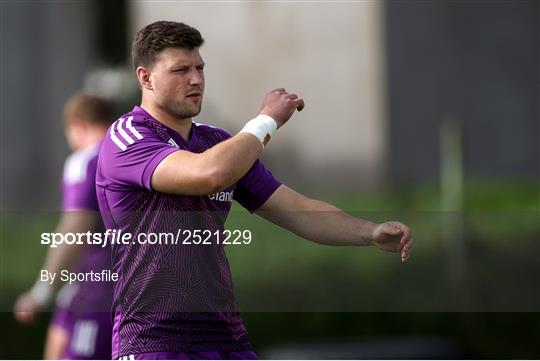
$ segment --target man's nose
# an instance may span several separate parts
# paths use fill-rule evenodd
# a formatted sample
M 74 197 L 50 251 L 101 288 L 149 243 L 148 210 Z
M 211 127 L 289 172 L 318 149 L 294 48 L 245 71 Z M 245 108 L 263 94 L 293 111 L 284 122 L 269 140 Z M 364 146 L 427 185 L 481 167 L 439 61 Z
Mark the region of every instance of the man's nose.
M 195 70 L 191 72 L 189 81 L 190 83 L 190 85 L 197 85 L 202 84 L 204 80 L 204 76 L 197 70 Z

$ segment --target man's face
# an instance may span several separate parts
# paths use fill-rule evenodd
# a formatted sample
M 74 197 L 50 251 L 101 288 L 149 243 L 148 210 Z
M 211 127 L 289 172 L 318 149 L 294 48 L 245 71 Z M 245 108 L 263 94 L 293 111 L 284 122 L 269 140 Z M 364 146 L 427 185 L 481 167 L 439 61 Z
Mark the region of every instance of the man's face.
M 189 50 L 182 48 L 167 48 L 158 55 L 150 72 L 150 76 L 155 102 L 161 109 L 173 116 L 180 119 L 190 118 L 195 116 L 201 112 L 202 100 L 204 89 L 204 63 L 201 57 L 198 49 Z
M 67 122 L 64 128 L 65 135 L 69 146 L 72 151 L 76 151 L 83 148 L 84 136 L 86 132 L 86 124 L 79 120 L 75 119 L 71 119 L 71 120 Z

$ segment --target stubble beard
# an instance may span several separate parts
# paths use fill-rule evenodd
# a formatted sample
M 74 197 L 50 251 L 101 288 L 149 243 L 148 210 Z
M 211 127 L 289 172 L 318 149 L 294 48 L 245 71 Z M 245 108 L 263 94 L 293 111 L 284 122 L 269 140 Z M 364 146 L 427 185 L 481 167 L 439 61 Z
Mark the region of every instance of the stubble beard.
M 179 119 L 184 119 L 191 118 L 197 116 L 201 112 L 202 106 L 202 98 L 198 103 L 188 104 L 188 101 L 177 102 L 171 101 L 166 101 L 162 104 L 162 108 L 168 113 Z

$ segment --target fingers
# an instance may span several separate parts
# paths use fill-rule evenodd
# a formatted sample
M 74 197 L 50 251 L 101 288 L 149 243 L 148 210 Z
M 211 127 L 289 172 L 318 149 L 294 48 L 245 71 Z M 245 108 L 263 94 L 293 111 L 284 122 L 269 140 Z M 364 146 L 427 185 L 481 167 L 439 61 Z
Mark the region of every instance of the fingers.
M 294 93 L 288 93 L 285 88 L 277 88 L 272 90 L 271 89 L 270 93 L 276 93 L 286 97 L 288 99 L 295 102 L 294 103 L 295 107 L 298 111 L 302 111 L 305 106 L 305 103 L 303 99 L 298 97 L 298 95 Z
M 403 246 L 402 251 L 405 252 L 409 252 L 412 247 L 414 241 L 412 237 L 411 237 L 409 241 Z
M 34 320 L 35 316 L 35 312 L 31 311 L 28 306 L 18 304 L 15 308 L 14 312 L 14 317 L 18 322 L 23 323 L 32 323 Z
M 297 99 L 298 97 L 298 95 L 293 93 L 284 93 L 286 94 L 285 97 L 291 100 Z
M 400 222 L 389 222 L 393 230 L 390 234 L 398 235 L 401 234 L 400 244 L 401 258 L 402 261 L 405 262 L 409 259 L 412 246 L 414 242 L 410 229 L 407 226 Z
M 23 323 L 30 323 L 34 322 L 38 308 L 35 302 L 32 298 L 29 293 L 24 293 L 19 296 L 15 303 L 13 311 L 14 317 L 18 322 Z
M 291 93 L 290 94 L 284 93 L 287 95 L 285 95 L 287 99 L 294 101 L 295 109 L 296 107 L 297 111 L 302 111 L 305 106 L 305 104 L 303 98 L 299 98 L 297 94 Z
M 297 111 L 302 111 L 305 105 L 303 98 L 299 98 L 296 94 L 288 94 L 287 97 L 293 104 Z
M 295 99 L 296 103 L 297 103 L 296 107 L 297 111 L 302 111 L 304 109 L 305 105 L 303 98 L 297 98 L 299 99 Z
M 394 236 L 398 236 L 402 234 L 403 233 L 401 229 L 394 224 L 398 222 L 386 222 L 382 224 L 381 224 L 380 228 L 379 233 L 383 235 Z M 394 238 L 392 236 L 392 242 L 394 242 Z
M 14 316 L 17 321 L 21 323 L 31 323 L 33 322 L 35 317 L 35 313 L 34 312 L 26 311 L 19 311 L 14 313 Z
M 399 235 L 401 232 L 402 236 L 400 242 L 401 245 L 404 246 L 410 241 L 411 237 L 411 233 L 408 227 L 402 223 L 400 222 L 390 222 L 392 226 L 396 231 L 397 232 L 393 234 Z
M 387 225 L 389 226 L 384 229 L 386 230 L 388 234 L 393 235 L 398 235 L 403 234 L 403 232 L 398 222 L 388 222 Z
M 294 93 L 290 93 L 285 90 L 285 88 L 276 88 L 267 93 L 263 101 L 263 103 L 259 111 L 259 114 L 266 114 L 273 118 L 276 121 L 278 129 L 289 120 L 293 114 L 295 110 L 301 110 L 304 106 L 304 100 Z
M 401 255 L 401 261 L 403 262 L 407 262 L 409 257 L 409 253 L 402 252 Z
M 413 242 L 414 242 L 413 238 L 411 238 L 409 243 L 407 243 L 404 247 L 402 252 L 401 253 L 401 258 L 402 262 L 407 262 L 408 258 L 409 259 Z

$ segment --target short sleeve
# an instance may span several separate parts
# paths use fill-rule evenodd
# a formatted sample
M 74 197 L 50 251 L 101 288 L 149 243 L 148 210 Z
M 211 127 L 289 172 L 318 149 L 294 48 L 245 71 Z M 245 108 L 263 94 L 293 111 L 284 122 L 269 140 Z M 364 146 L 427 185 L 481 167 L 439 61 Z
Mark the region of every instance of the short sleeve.
M 106 181 L 117 184 L 143 187 L 151 191 L 151 178 L 154 171 L 160 162 L 170 154 L 179 150 L 161 139 L 155 131 L 145 126 L 144 122 L 122 123 L 118 121 L 111 126 L 111 127 L 100 152 L 99 171 Z
M 62 210 L 66 211 L 83 210 L 98 211 L 99 209 L 96 197 L 95 181 L 96 177 L 97 157 L 97 150 L 93 153 L 75 153 L 67 159 L 65 164 L 62 182 Z
M 238 201 L 241 205 L 252 213 L 262 206 L 281 184 L 263 164 L 258 159 L 243 178 L 237 183 L 233 198 Z

